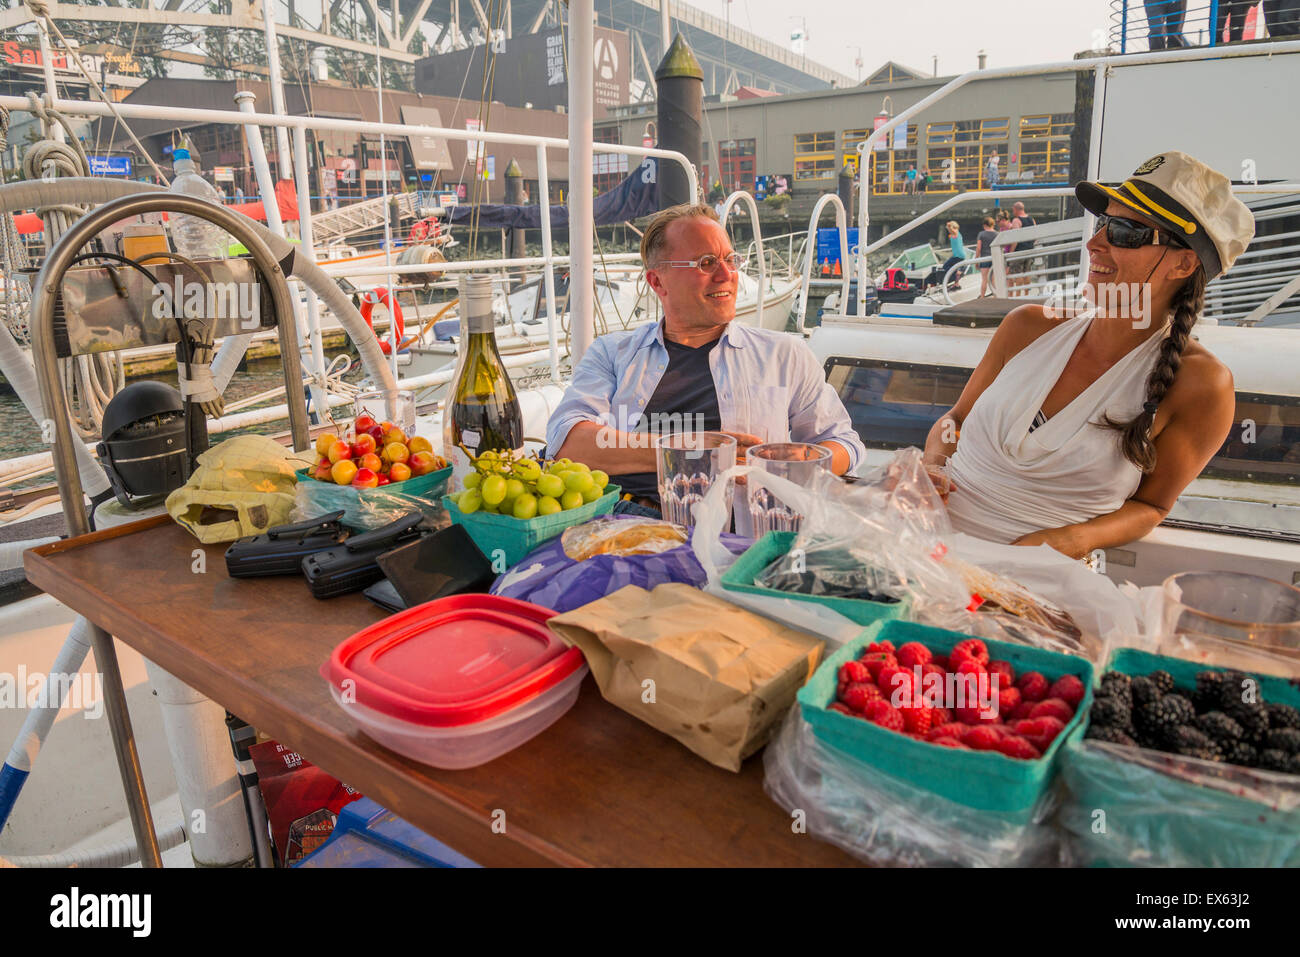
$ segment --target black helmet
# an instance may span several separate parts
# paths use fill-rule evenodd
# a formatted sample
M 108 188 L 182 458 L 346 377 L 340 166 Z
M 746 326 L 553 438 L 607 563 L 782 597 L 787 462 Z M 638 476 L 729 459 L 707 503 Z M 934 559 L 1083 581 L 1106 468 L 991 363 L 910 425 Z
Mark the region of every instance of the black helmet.
M 136 507 L 132 499 L 166 494 L 184 484 L 190 472 L 183 399 L 177 390 L 161 382 L 142 381 L 129 384 L 112 398 L 105 408 L 102 425 L 102 438 L 97 447 L 97 454 L 108 476 L 117 500 L 126 508 Z

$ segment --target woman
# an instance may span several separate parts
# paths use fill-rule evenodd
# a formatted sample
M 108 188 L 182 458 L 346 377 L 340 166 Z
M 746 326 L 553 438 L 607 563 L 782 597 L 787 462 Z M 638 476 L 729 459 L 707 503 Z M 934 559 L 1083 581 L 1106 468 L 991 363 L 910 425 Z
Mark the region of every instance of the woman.
M 996 238 L 995 220 L 991 217 L 984 217 L 982 224 L 983 228 L 977 237 L 976 259 L 984 259 L 991 256 L 992 243 Z M 991 261 L 979 265 L 981 276 L 980 299 L 991 293 L 990 287 Z
M 1205 284 L 1232 266 L 1254 234 L 1252 213 L 1232 195 L 1228 178 L 1181 152 L 1172 151 L 1147 161 L 1118 189 L 1086 181 L 1075 188 L 1082 205 L 1098 216 L 1098 232 L 1087 242 L 1090 268 L 1084 293 L 1090 307 L 1081 315 L 1060 320 L 1038 305 L 1019 306 L 1005 317 L 954 408 L 934 425 L 926 443 L 926 460 L 939 486 L 953 489 L 946 502 L 955 528 L 981 538 L 1024 545 L 1048 544 L 1072 558 L 1142 538 L 1164 519 L 1180 493 L 1214 456 L 1233 426 L 1235 407 L 1232 376 L 1226 367 L 1190 336 L 1203 305 Z
M 999 232 L 1012 228 L 1009 212 L 1004 209 L 999 209 L 996 215 L 996 230 Z
M 949 269 L 965 260 L 966 253 L 959 226 L 956 221 L 948 221 L 945 225 L 946 236 L 950 247 L 950 256 L 940 268 L 938 282 L 942 282 L 942 277 L 948 275 Z M 951 284 L 954 289 L 959 281 L 959 273 L 954 273 L 951 278 Z

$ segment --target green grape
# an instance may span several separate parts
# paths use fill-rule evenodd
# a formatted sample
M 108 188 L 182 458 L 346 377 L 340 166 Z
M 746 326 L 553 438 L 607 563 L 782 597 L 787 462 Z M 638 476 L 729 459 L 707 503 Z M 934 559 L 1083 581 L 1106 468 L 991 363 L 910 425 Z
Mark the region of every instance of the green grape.
M 564 476 L 565 487 L 569 490 L 584 493 L 595 486 L 593 480 L 589 473 L 575 471 L 571 471 Z
M 535 484 L 538 491 L 543 497 L 551 497 L 557 499 L 562 496 L 565 490 L 565 485 L 564 481 L 554 474 L 546 474 L 539 477 Z
M 479 472 L 475 471 L 464 476 L 463 483 L 466 490 L 478 489 L 483 477 Z
M 514 466 L 514 472 L 521 481 L 528 482 L 535 482 L 541 473 L 540 466 L 533 460 L 523 460 Z
M 538 513 L 538 499 L 531 494 L 523 493 L 516 500 L 512 512 L 515 518 L 525 520 L 533 518 Z
M 584 503 L 588 503 L 593 502 L 602 497 L 604 493 L 602 489 L 593 485 L 581 492 Z
M 594 485 L 599 488 L 604 488 L 609 482 L 609 476 L 603 470 L 592 470 L 591 475 Z
M 469 490 L 462 493 L 460 499 L 457 504 L 459 509 L 465 514 L 470 514 L 479 510 L 483 503 L 480 493 L 476 490 Z
M 590 467 L 581 463 L 574 463 L 570 469 L 585 473 L 590 473 L 591 471 Z
M 543 516 L 554 514 L 562 511 L 562 507 L 560 503 L 556 498 L 549 496 L 542 496 L 538 499 L 537 512 L 538 515 Z
M 580 492 L 573 490 L 569 490 L 561 497 L 560 502 L 563 510 L 570 510 L 578 508 L 584 504 L 583 497 Z
M 499 475 L 491 475 L 482 482 L 481 489 L 482 498 L 485 505 L 498 506 L 507 496 L 508 487 L 506 479 Z
M 512 500 L 517 498 L 524 493 L 525 489 L 524 483 L 516 478 L 509 478 L 506 484 L 506 499 Z
M 499 504 L 490 504 L 485 501 L 482 506 L 483 511 L 486 512 L 496 514 L 500 512 L 500 508 Z

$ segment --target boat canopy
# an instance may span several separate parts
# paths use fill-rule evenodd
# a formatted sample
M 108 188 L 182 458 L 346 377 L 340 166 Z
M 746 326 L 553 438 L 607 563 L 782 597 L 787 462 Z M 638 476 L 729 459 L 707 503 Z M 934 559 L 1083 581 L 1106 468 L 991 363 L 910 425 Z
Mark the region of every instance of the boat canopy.
M 660 210 L 656 158 L 646 157 L 641 164 L 613 189 L 596 197 L 594 201 L 594 217 L 596 225 L 610 225 L 646 216 Z M 536 205 L 480 204 L 454 207 L 450 212 L 450 222 L 466 224 L 475 221 L 480 228 L 540 228 L 541 207 Z M 569 221 L 569 209 L 565 206 L 552 205 L 550 209 L 552 228 L 567 228 Z

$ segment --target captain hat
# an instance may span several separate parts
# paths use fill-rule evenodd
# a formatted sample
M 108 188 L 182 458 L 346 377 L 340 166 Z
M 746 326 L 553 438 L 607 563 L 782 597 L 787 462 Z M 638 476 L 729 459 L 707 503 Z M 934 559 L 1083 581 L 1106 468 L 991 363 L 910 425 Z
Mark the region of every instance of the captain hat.
M 1076 196 L 1085 208 L 1097 215 L 1103 214 L 1111 200 L 1119 202 L 1155 221 L 1190 247 L 1197 255 L 1205 270 L 1207 282 L 1228 270 L 1247 247 L 1255 232 L 1254 218 L 1248 207 L 1233 195 L 1229 178 L 1185 153 L 1174 150 L 1155 156 L 1141 164 L 1130 177 L 1116 188 L 1097 182 L 1081 182 L 1075 186 Z

